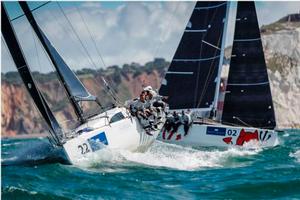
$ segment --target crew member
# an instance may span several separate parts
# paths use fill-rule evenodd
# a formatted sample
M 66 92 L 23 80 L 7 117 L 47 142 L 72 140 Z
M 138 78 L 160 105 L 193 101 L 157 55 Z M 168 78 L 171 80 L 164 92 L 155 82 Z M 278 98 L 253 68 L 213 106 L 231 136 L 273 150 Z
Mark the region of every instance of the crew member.
M 185 131 L 184 135 L 185 137 L 188 133 L 188 132 L 190 125 L 190 116 L 189 118 L 188 114 L 185 113 L 183 109 L 182 111 L 181 115 L 182 113 L 181 120 L 182 118 L 182 123 L 184 126 L 184 133 Z
M 162 97 L 160 95 L 159 96 L 155 90 L 153 90 L 151 86 L 148 86 L 144 88 L 144 91 L 146 91 L 147 101 L 148 102 L 147 106 L 148 106 L 151 113 L 154 118 L 155 122 L 155 124 L 159 123 L 161 118 L 162 112 L 164 112 L 166 107 L 166 104 L 162 101 Z
M 175 110 L 173 113 L 174 122 L 173 131 L 175 134 L 177 132 L 180 125 L 181 125 L 181 121 L 179 116 L 177 112 Z

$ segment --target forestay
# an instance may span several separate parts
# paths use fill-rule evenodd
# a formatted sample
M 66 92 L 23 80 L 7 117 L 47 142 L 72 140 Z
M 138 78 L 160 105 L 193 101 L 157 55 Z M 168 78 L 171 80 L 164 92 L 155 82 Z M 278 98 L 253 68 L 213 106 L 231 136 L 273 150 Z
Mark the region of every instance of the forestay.
M 248 126 L 262 128 L 273 129 L 276 125 L 274 110 L 265 60 L 257 18 L 254 2 L 238 2 L 234 38 L 230 66 L 223 111 L 222 120 L 223 124 Z
M 226 2 L 216 2 L 197 2 L 191 16 L 172 61 L 163 81 L 159 91 L 160 95 L 168 97 L 168 103 L 171 109 L 182 109 L 203 108 L 205 109 L 212 108 L 214 99 L 221 52 L 222 37 L 224 28 L 227 4 Z

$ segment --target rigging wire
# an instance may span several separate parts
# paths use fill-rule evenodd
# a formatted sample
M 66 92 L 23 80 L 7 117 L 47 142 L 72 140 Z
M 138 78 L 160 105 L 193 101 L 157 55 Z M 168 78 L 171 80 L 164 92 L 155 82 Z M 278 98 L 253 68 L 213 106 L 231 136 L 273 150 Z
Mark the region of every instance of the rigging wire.
M 96 65 L 93 60 L 86 47 L 83 43 L 83 42 L 80 38 L 71 22 L 62 8 L 59 2 L 58 1 L 56 2 L 59 7 L 59 8 L 66 19 L 75 35 L 81 44 L 85 51 L 88 57 L 91 61 L 94 66 L 96 67 Z
M 31 30 L 32 39 L 34 40 L 35 48 L 37 59 L 37 64 L 40 70 L 41 71 L 42 71 L 41 68 L 41 64 L 39 55 L 37 47 L 37 42 L 34 36 L 33 29 L 29 29 Z
M 53 64 L 52 63 L 52 62 L 46 50 L 44 49 L 46 48 L 42 48 L 42 50 L 44 53 L 44 54 L 48 60 L 49 63 L 51 67 L 52 68 L 54 73 L 55 73 L 57 77 L 59 77 L 58 73 Z M 70 98 L 68 98 L 68 94 L 67 94 L 66 90 L 64 90 L 66 95 L 65 97 L 66 97 L 68 102 L 71 102 Z M 59 91 L 60 90 L 56 90 L 56 95 L 58 95 Z M 74 119 L 70 119 L 69 121 L 72 122 L 70 121 L 74 121 Z M 55 107 L 53 104 L 53 109 L 55 109 Z M 32 31 L 33 34 L 33 29 L 31 29 Z M 41 5 L 39 8 L 42 7 Z M 73 115 L 70 116 L 74 117 Z M 52 13 L 51 11 L 50 13 Z M 73 114 L 75 114 L 74 112 Z
M 71 115 L 72 119 L 70 119 L 64 120 L 69 122 L 68 124 L 64 123 L 60 123 L 63 124 L 64 124 L 65 127 L 69 128 L 69 126 L 74 126 L 77 121 L 78 120 L 74 119 L 74 114 L 75 114 L 73 109 L 70 109 L 73 111 Z M 41 48 L 44 53 L 44 54 L 46 57 L 50 65 L 53 70 L 53 71 L 56 75 L 57 76 L 58 76 L 57 72 L 53 65 L 51 60 L 50 60 L 49 56 L 44 48 Z M 65 30 L 65 26 L 62 26 L 57 18 L 56 15 L 53 14 L 53 12 L 49 12 L 51 15 L 59 25 L 61 25 L 63 31 L 67 34 L 70 34 Z M 65 97 L 66 99 L 67 97 L 67 102 L 70 102 L 70 100 L 67 96 L 67 93 L 66 96 L 63 98 L 65 102 L 66 101 Z M 56 95 L 61 94 L 59 90 L 56 90 Z M 74 40 L 72 37 L 71 38 Z M 33 33 L 33 30 L 32 31 Z M 41 64 L 40 65 L 41 67 Z M 41 68 L 40 69 L 41 71 Z
M 42 4 L 39 6 L 38 6 L 35 8 L 29 11 L 31 11 L 32 12 L 46 5 L 52 1 L 47 1 L 49 2 L 46 2 Z M 25 13 L 22 14 L 10 20 L 11 22 L 20 18 L 26 15 L 25 14 Z
M 96 70 L 97 70 L 97 69 L 96 65 L 88 51 L 86 47 L 83 43 L 76 31 L 74 27 L 69 19 L 63 10 L 60 4 L 58 3 L 60 2 L 56 2 L 60 9 L 63 14 L 67 20 L 72 30 L 75 34 L 77 38 L 80 42 L 85 51 L 92 63 L 92 67 L 93 65 Z M 116 101 L 116 103 L 120 104 L 120 102 Z M 118 98 L 114 97 L 113 97 L 114 100 Z M 110 89 L 110 87 L 106 87 L 109 89 Z M 112 91 L 111 89 L 110 91 Z
M 253 127 L 252 126 L 248 124 L 239 118 L 240 117 L 233 116 L 233 119 L 237 119 L 239 121 L 243 124 L 249 127 Z
M 7 51 L 6 52 L 11 59 L 10 59 L 14 66 L 16 67 L 16 66 L 11 55 L 10 56 L 10 52 L 4 38 L 3 39 L 3 35 L 1 35 L 1 39 L 3 44 L 4 44 L 5 48 L 3 48 Z M 3 71 L 3 67 L 2 69 L 3 65 L 1 68 Z M 2 51 L 2 48 L 1 46 L 1 50 Z M 3 53 L 1 52 L 1 54 Z M 2 63 L 1 64 L 2 66 Z
M 36 54 L 37 56 L 37 62 L 40 72 L 42 72 L 40 58 L 37 47 L 37 42 L 35 36 L 34 38 L 34 33 L 33 29 L 30 29 L 32 34 L 32 37 L 34 41 Z M 59 90 L 56 90 L 56 96 L 58 96 Z M 55 109 L 54 107 L 53 109 Z
M 93 35 L 92 34 L 88 26 L 87 25 L 86 20 L 85 22 L 84 18 L 80 12 L 77 5 L 75 7 L 81 19 L 85 26 L 89 36 L 91 36 L 90 37 L 98 55 L 105 69 L 106 67 L 106 65 L 98 47 Z M 120 98 L 118 96 L 116 91 L 112 88 L 109 85 L 103 76 L 101 76 L 101 79 L 104 84 L 107 91 L 106 92 L 112 97 L 115 102 L 121 105 L 122 104 Z M 94 67 L 96 71 L 98 70 L 95 65 Z M 97 82 L 98 82 L 96 78 L 95 80 Z
M 56 21 L 61 28 L 67 36 L 68 35 L 71 33 L 67 30 L 67 27 L 63 25 L 56 15 L 52 12 L 50 12 L 50 13 L 55 20 L 53 21 Z M 77 41 L 72 37 L 68 37 L 75 43 L 79 42 Z M 91 66 L 92 65 L 93 65 L 90 59 L 87 59 L 87 60 Z M 85 53 L 83 49 L 81 48 L 79 48 L 80 50 L 83 54 Z
M 76 10 L 78 13 L 81 19 L 84 24 L 89 35 L 92 40 L 97 53 L 100 58 L 101 61 L 104 67 L 106 68 L 106 65 L 100 52 L 96 42 L 88 26 L 87 25 L 86 20 L 85 22 L 84 18 L 81 13 L 79 9 L 78 10 L 78 5 L 75 5 Z
M 54 12 L 49 12 L 54 19 L 54 21 L 56 21 L 61 28 L 65 34 L 65 35 L 69 35 L 70 34 L 67 29 L 67 27 L 63 25 L 56 15 L 55 16 Z M 77 41 L 72 37 L 68 37 L 74 42 L 72 43 L 76 43 L 79 41 Z M 83 54 L 85 53 L 83 49 L 81 48 L 77 48 L 80 49 L 81 53 Z M 93 63 L 89 60 L 91 59 L 87 59 L 87 60 L 92 67 Z
M 62 12 L 63 14 L 67 20 L 71 27 L 75 35 L 83 48 L 83 50 L 86 50 L 85 52 L 89 55 L 86 49 L 82 42 L 76 33 L 76 30 L 75 32 L 74 28 L 68 19 L 63 11 Z M 63 27 L 62 29 L 65 33 L 69 34 L 70 33 L 66 31 L 65 27 L 66 26 L 62 26 L 59 20 L 57 20 L 57 16 L 52 13 L 51 12 L 52 17 L 54 17 L 61 27 Z M 88 60 L 93 67 L 94 62 L 93 64 L 91 57 L 88 57 L 91 59 L 88 59 Z M 66 120 L 70 122 L 74 121 L 73 119 L 71 120 Z M 71 37 L 73 40 L 74 42 L 74 38 Z M 48 58 L 47 56 L 48 60 L 50 60 L 49 57 Z M 61 8 L 60 8 L 61 10 L 63 9 Z M 51 66 L 54 68 L 52 65 Z M 84 54 L 84 51 L 83 52 Z M 55 69 L 54 70 L 55 72 Z
M 200 79 L 199 75 L 201 67 L 201 61 L 199 61 L 197 70 L 196 81 L 196 86 L 194 92 L 195 96 L 194 97 L 194 107 L 199 107 L 202 101 L 201 94 L 200 96 L 198 104 L 196 104 L 198 95 L 199 87 L 199 79 Z M 199 56 L 200 58 L 203 50 L 203 42 L 201 42 L 199 53 Z M 203 34 L 201 38 L 201 41 L 204 40 L 204 39 L 207 34 L 207 32 Z M 208 14 L 207 12 L 204 22 L 208 22 Z

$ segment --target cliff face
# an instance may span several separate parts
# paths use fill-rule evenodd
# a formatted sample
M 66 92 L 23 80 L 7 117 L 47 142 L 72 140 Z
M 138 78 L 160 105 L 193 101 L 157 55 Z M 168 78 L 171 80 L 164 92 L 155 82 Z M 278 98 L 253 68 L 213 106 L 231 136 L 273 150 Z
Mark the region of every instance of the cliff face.
M 42 123 L 34 123 L 35 120 L 31 120 L 34 118 L 28 116 L 36 116 L 37 114 L 35 109 L 32 110 L 33 106 L 25 89 L 19 85 L 11 84 L 7 84 L 6 82 L 2 82 L 1 91 L 2 98 L 1 101 L 1 111 L 2 111 L 1 115 L 2 119 L 1 121 L 2 131 L 2 135 L 12 136 L 18 133 L 28 133 L 28 131 L 37 129 L 38 130 L 42 129 Z
M 288 16 L 275 23 L 262 28 L 262 38 L 269 75 L 278 125 L 280 127 L 300 127 L 300 27 L 299 16 L 289 18 Z M 121 68 L 113 66 L 105 70 L 95 71 L 88 69 L 83 69 L 77 73 L 84 84 L 92 94 L 97 94 L 103 104 L 107 105 L 111 102 L 102 85 L 100 75 L 105 77 L 116 91 L 122 101 L 138 96 L 141 90 L 143 85 L 151 85 L 155 88 L 159 88 L 161 79 L 169 63 L 161 59 L 157 59 L 142 66 L 134 63 L 130 65 L 125 65 Z M 2 74 L 1 99 L 1 118 L 2 136 L 12 136 L 19 134 L 44 133 L 47 129 L 46 126 L 16 72 L 10 74 Z M 65 129 L 71 127 L 76 118 L 62 88 L 52 74 L 37 74 L 35 76 L 38 80 L 39 86 L 55 115 L 62 124 Z M 94 110 L 95 105 L 88 105 L 86 110 Z
M 279 127 L 300 127 L 300 14 L 294 14 L 286 17 L 273 24 L 269 25 L 269 28 L 264 31 L 263 32 L 262 38 L 267 64 L 269 68 L 269 77 L 271 81 L 271 87 L 277 119 Z

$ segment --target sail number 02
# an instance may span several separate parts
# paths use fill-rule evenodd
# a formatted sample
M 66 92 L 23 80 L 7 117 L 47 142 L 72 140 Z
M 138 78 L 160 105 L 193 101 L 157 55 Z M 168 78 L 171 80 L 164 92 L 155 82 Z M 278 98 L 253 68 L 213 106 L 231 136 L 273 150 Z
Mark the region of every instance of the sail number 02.
M 227 129 L 226 134 L 229 136 L 237 136 L 237 130 L 231 129 Z
M 87 144 L 85 143 L 81 144 L 83 145 L 78 145 L 78 149 L 80 149 L 81 153 L 81 154 L 85 154 L 89 152 L 90 152 L 90 150 Z

